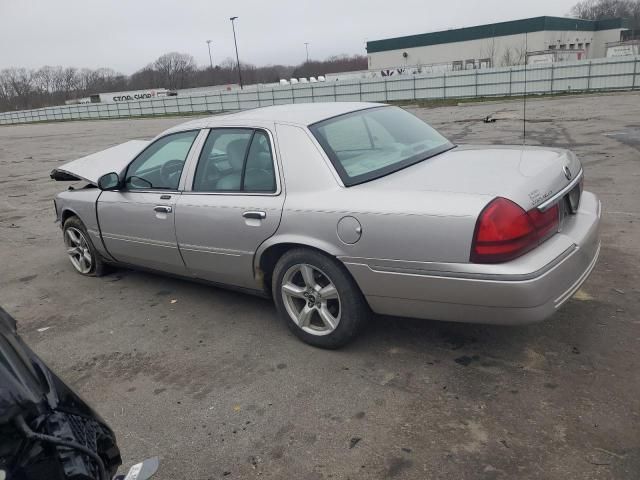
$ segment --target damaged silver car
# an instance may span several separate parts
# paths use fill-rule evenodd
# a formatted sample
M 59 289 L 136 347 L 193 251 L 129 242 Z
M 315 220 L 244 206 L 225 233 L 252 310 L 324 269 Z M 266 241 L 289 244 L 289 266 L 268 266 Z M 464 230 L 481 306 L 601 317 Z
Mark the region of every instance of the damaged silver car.
M 210 282 L 272 297 L 281 316 L 299 338 L 318 347 L 335 348 L 346 344 L 363 327 L 370 313 L 464 322 L 519 324 L 540 321 L 550 316 L 575 293 L 594 268 L 600 248 L 598 233 L 601 209 L 597 196 L 583 190 L 583 169 L 573 152 L 555 148 L 455 145 L 418 118 L 398 107 L 366 103 L 323 103 L 274 106 L 191 121 L 165 131 L 152 141 L 131 141 L 63 165 L 51 173 L 56 180 L 83 180 L 89 185 L 58 194 L 55 204 L 69 258 L 78 273 L 99 276 L 107 264 L 120 264 Z

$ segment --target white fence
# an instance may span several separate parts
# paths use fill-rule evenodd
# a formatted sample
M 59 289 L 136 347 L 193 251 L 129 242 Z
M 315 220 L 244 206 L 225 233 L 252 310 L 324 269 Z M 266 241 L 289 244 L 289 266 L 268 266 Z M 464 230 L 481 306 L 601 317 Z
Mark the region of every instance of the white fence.
M 59 106 L 30 110 L 0 113 L 0 125 L 62 120 L 124 118 L 173 114 L 214 113 L 281 104 L 336 101 L 371 101 L 376 102 L 521 95 L 525 93 L 530 94 L 545 94 L 587 91 L 625 90 L 640 88 L 640 56 L 537 65 L 461 71 L 318 83 L 287 85 L 249 91 L 216 92 L 121 103 L 103 103 Z

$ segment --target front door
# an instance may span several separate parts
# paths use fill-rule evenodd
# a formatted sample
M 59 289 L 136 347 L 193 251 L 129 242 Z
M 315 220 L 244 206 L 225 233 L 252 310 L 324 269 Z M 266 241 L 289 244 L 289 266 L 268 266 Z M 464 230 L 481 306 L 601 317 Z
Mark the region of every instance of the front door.
M 186 158 L 199 131 L 195 130 L 167 135 L 151 144 L 130 164 L 126 172 L 122 190 L 101 192 L 97 207 L 99 224 L 103 240 L 108 251 L 115 259 L 121 262 L 176 274 L 187 274 L 186 269 L 178 248 L 175 232 L 175 212 L 177 201 L 180 196 L 179 184 Z
M 187 187 L 176 203 L 176 229 L 179 247 L 188 270 L 196 277 L 215 282 L 251 288 L 256 288 L 256 283 L 253 277 L 253 260 L 255 252 L 261 243 L 274 234 L 279 224 L 285 195 L 281 192 L 274 147 L 269 134 L 266 130 L 243 128 L 222 128 L 211 130 L 203 147 L 193 177 L 191 192 Z

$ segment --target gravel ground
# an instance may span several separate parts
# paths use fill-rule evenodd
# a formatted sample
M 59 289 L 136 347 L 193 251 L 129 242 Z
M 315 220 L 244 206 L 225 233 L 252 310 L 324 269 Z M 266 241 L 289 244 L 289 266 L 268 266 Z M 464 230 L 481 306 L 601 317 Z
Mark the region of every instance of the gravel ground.
M 269 301 L 198 284 L 122 269 L 97 280 L 76 274 L 65 256 L 60 231 L 53 221 L 53 196 L 67 186 L 48 179 L 49 170 L 64 162 L 130 139 L 149 138 L 183 118 L 58 123 L 0 127 L 0 303 L 18 319 L 21 333 L 36 352 L 100 412 L 116 432 L 126 466 L 154 454 L 162 457 L 158 479 L 277 478 L 315 479 L 424 478 L 489 479 L 513 478 L 637 479 L 640 475 L 640 300 L 640 94 L 627 94 L 529 100 L 527 143 L 572 148 L 581 158 L 586 174 L 586 188 L 599 194 L 604 206 L 601 260 L 585 286 L 552 319 L 537 325 L 515 328 L 459 324 L 381 317 L 372 318 L 367 331 L 356 343 L 340 351 L 321 351 L 298 342 L 279 321 Z M 432 108 L 408 107 L 458 143 L 521 143 L 521 101 Z M 492 112 L 498 121 L 487 125 L 479 120 Z

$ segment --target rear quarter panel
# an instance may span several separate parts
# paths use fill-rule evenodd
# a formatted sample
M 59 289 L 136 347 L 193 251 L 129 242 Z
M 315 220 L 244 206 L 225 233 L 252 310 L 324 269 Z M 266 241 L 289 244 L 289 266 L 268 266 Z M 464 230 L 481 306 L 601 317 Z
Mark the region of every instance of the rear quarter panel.
M 485 195 L 444 192 L 377 189 L 375 180 L 358 186 L 346 187 L 342 186 L 329 161 L 306 129 L 288 125 L 277 125 L 278 140 L 286 189 L 286 196 L 281 223 L 275 235 L 265 242 L 258 252 L 258 256 L 271 245 L 287 242 L 298 243 L 315 247 L 335 256 L 344 258 L 385 259 L 425 262 L 467 262 L 476 218 L 481 210 L 491 198 Z M 338 223 L 346 215 L 357 219 L 361 226 L 361 238 L 354 244 L 345 243 L 338 235 Z

